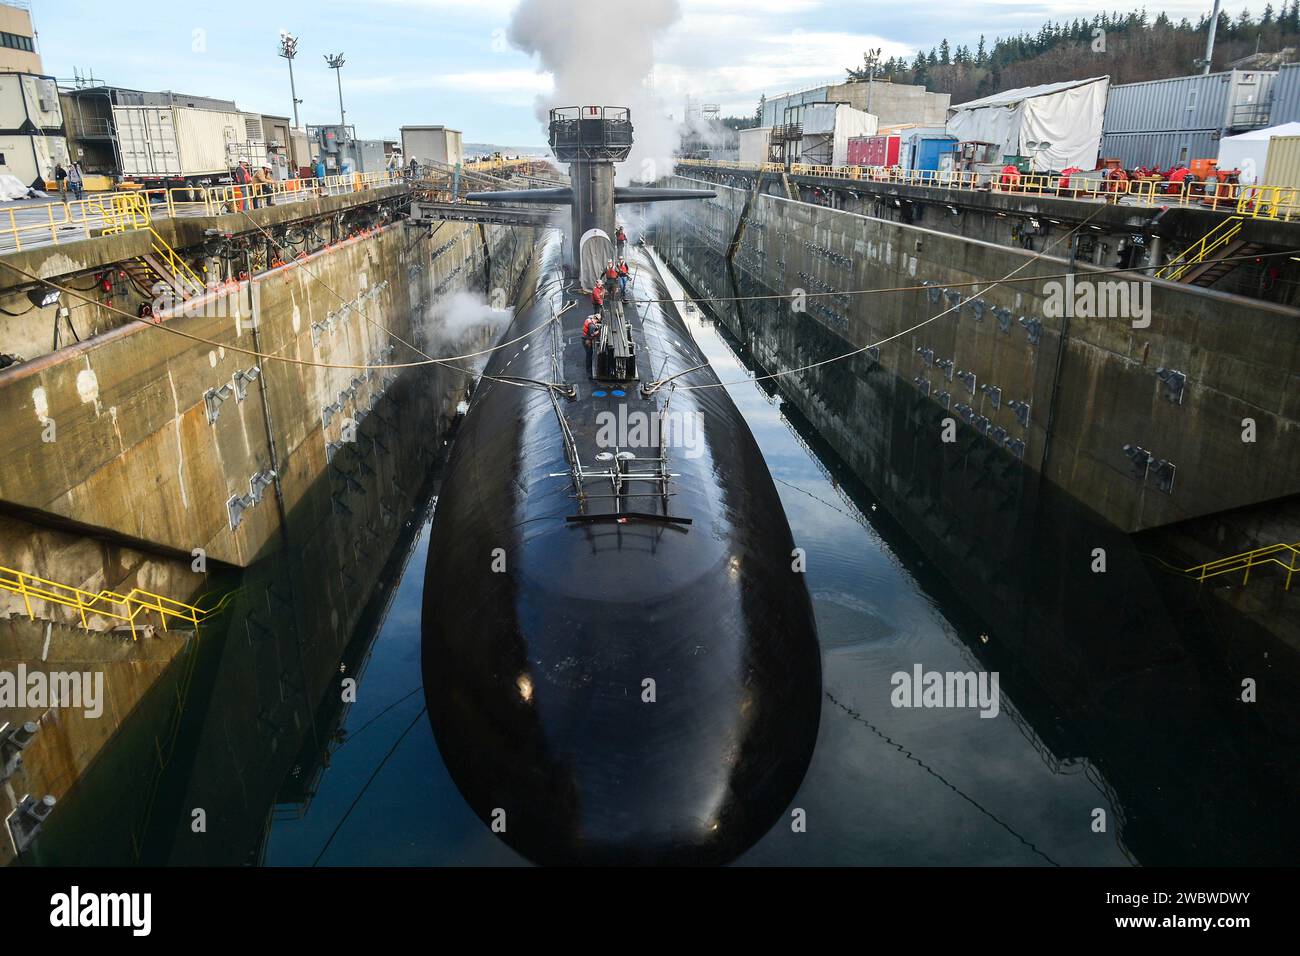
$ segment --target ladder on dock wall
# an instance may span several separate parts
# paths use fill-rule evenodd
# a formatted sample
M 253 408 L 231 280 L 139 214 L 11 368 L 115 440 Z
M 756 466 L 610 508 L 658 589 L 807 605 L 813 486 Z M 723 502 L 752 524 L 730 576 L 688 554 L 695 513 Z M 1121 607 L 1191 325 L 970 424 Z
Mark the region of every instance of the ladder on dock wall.
M 1219 223 L 1202 237 L 1156 272 L 1158 278 L 1206 287 L 1211 286 L 1239 264 L 1238 256 L 1247 256 L 1259 249 L 1260 245 L 1237 238 L 1244 225 L 1243 216 L 1230 216 Z
M 37 620 L 33 600 L 70 608 L 77 612 L 81 627 L 89 631 L 88 616 L 98 616 L 129 625 L 133 639 L 138 639 L 137 620 L 143 616 L 147 622 L 149 614 L 156 614 L 164 630 L 168 629 L 168 620 L 197 627 L 210 613 L 203 609 L 137 588 L 124 595 L 108 590 L 92 592 L 6 567 L 0 566 L 0 589 L 21 596 L 29 619 Z
M 128 274 L 152 288 L 158 280 L 163 282 L 183 300 L 201 293 L 205 287 L 204 282 L 184 260 L 154 228 L 147 199 L 138 195 L 115 196 L 99 210 L 105 225 L 103 234 L 116 234 L 131 231 L 148 231 L 152 252 L 141 256 L 127 270 Z
M 1285 572 L 1284 590 L 1289 590 L 1293 574 L 1300 571 L 1300 542 L 1293 544 L 1280 543 L 1266 546 L 1185 569 L 1183 573 L 1196 578 L 1199 583 L 1213 577 L 1236 572 L 1243 572 L 1242 586 L 1248 583 L 1251 570 L 1257 567 L 1272 565 L 1280 566 Z

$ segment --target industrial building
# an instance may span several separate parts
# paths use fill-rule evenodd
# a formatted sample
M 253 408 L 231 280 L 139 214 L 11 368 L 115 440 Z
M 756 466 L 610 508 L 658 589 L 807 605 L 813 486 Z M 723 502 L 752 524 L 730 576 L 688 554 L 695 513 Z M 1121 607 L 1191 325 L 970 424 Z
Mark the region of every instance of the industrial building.
M 25 0 L 0 0 L 0 72 L 42 74 L 44 69 L 36 44 L 29 3 Z
M 454 166 L 462 163 L 464 157 L 461 131 L 448 128 L 442 125 L 421 125 L 417 126 L 403 126 L 400 131 L 403 157 L 407 162 L 414 160 L 422 164 L 431 162 Z
M 55 163 L 69 163 L 69 152 L 63 129 L 63 121 L 55 78 L 32 73 L 10 72 L 0 74 L 0 174 L 15 176 L 25 186 L 53 177 Z
M 922 85 L 896 84 L 881 80 L 831 84 L 783 94 L 767 99 L 763 102 L 760 126 L 767 127 L 786 125 L 800 122 L 802 106 L 815 103 L 842 103 L 861 111 L 875 115 L 882 126 L 913 124 L 931 126 L 945 124 L 951 98 L 950 94 L 930 92 Z
M 1222 72 L 1112 86 L 1106 107 L 1101 150 L 1102 158 L 1118 160 L 1124 167 L 1155 166 L 1166 169 L 1198 159 L 1217 157 L 1221 138 L 1288 120 L 1282 115 L 1274 115 L 1272 92 L 1278 72 L 1233 70 Z

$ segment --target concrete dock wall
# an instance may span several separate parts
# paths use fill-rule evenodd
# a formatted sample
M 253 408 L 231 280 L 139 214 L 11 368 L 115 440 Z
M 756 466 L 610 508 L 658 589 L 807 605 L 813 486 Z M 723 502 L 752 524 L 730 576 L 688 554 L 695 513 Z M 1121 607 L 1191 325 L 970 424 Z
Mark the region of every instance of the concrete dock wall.
M 0 478 L 0 501 L 182 554 L 201 548 L 210 559 L 245 566 L 275 537 L 284 509 L 293 509 L 359 412 L 365 414 L 404 369 L 367 370 L 319 366 L 399 365 L 423 360 L 399 338 L 427 351 L 436 341 L 433 321 L 416 317 L 443 292 L 469 284 L 482 289 L 484 249 L 478 227 L 455 224 L 441 231 L 439 259 L 425 264 L 429 244 L 404 225 L 391 226 L 185 303 L 185 315 L 161 314 L 162 327 L 133 323 L 0 373 L 0 441 L 8 452 Z M 460 387 L 464 376 L 447 373 L 441 387 Z M 252 352 L 284 357 L 293 361 L 261 360 Z
M 915 227 L 717 186 L 719 197 L 698 210 L 664 209 L 656 225 L 657 244 L 763 362 L 776 371 L 800 367 L 893 338 L 878 349 L 782 378 L 781 384 L 869 483 L 903 493 L 909 485 L 929 480 L 908 467 L 916 443 L 939 443 L 945 417 L 955 419 L 962 441 L 1023 462 L 1122 530 L 1139 530 L 1293 494 L 1300 483 L 1300 312 L 1141 276 L 1100 274 L 1078 265 L 1075 286 L 1133 280 L 1133 302 L 1149 302 L 1149 313 L 1109 317 L 1054 314 L 1052 282 L 1064 299 L 1069 262 L 1064 241 L 1047 257 Z M 806 312 L 794 312 L 786 298 L 744 299 L 751 296 L 788 296 L 800 288 L 809 294 Z M 1144 449 L 1164 469 L 1136 467 L 1124 446 Z M 997 286 L 990 279 L 1014 274 L 1018 281 Z M 899 290 L 866 295 L 846 294 L 857 289 Z M 693 181 L 674 177 L 672 185 L 699 186 Z M 911 408 L 913 419 L 899 420 L 899 410 Z
M 474 376 L 447 367 L 329 368 L 323 366 L 402 365 L 486 348 L 499 329 L 470 324 L 455 335 L 445 334 L 447 297 L 462 290 L 507 305 L 531 254 L 532 231 L 450 224 L 434 233 L 399 222 L 188 303 L 189 315 L 162 315 L 162 327 L 133 323 L 0 373 L 0 439 L 8 449 L 0 490 L 8 518 L 0 520 L 0 565 L 92 590 L 141 588 L 207 607 L 230 594 L 226 612 L 199 630 L 203 655 L 219 673 L 231 643 L 238 644 L 227 680 L 249 701 L 247 734 L 300 734 L 340 678 L 339 657 L 376 591 L 378 577 Z M 76 835 L 71 858 L 95 845 L 116 861 L 139 853 L 144 833 L 157 826 L 153 791 L 164 775 L 183 716 L 206 704 L 200 695 L 185 695 L 195 665 L 193 632 L 158 633 L 138 641 L 104 629 L 83 631 L 67 609 L 38 605 L 30 621 L 20 598 L 0 591 L 0 670 L 47 661 L 103 673 L 111 705 L 100 718 L 0 710 L 0 722 L 39 719 L 42 727 L 0 804 L 5 814 L 28 792 L 60 799 L 46 831 Z M 117 781 L 110 790 L 120 798 L 122 774 L 140 782 L 141 801 L 107 808 L 94 779 Z M 214 727 L 219 752 L 232 728 Z M 13 850 L 0 833 L 0 863 Z M 287 363 L 237 350 L 313 364 Z M 194 570 L 198 548 L 207 570 Z M 243 581 L 233 569 L 254 566 Z

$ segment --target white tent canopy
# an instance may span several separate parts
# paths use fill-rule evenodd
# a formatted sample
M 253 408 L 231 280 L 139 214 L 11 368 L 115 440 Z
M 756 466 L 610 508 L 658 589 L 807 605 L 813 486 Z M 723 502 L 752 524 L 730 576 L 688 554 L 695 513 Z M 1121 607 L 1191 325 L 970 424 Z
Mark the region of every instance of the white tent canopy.
M 1032 156 L 1037 169 L 1095 168 L 1099 151 L 1109 77 L 1094 78 L 1013 89 L 951 107 L 947 127 L 948 133 L 961 141 L 984 141 L 998 144 L 1005 154 Z M 1029 143 L 1050 143 L 1046 149 L 1031 149 Z
M 1300 122 L 1292 122 L 1222 138 L 1218 158 L 1218 168 L 1226 170 L 1240 170 L 1240 182 L 1247 185 L 1257 183 L 1263 175 L 1266 168 L 1269 145 L 1272 138 L 1277 137 L 1300 135 Z

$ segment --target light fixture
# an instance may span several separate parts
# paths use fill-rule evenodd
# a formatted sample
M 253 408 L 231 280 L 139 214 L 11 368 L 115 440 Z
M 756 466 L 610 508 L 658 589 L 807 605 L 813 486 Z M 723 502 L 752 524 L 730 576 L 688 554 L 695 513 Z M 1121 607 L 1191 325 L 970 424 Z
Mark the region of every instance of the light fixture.
M 38 289 L 30 290 L 27 294 L 29 299 L 36 307 L 41 308 L 47 307 L 57 303 L 61 296 L 61 290 L 43 287 Z

